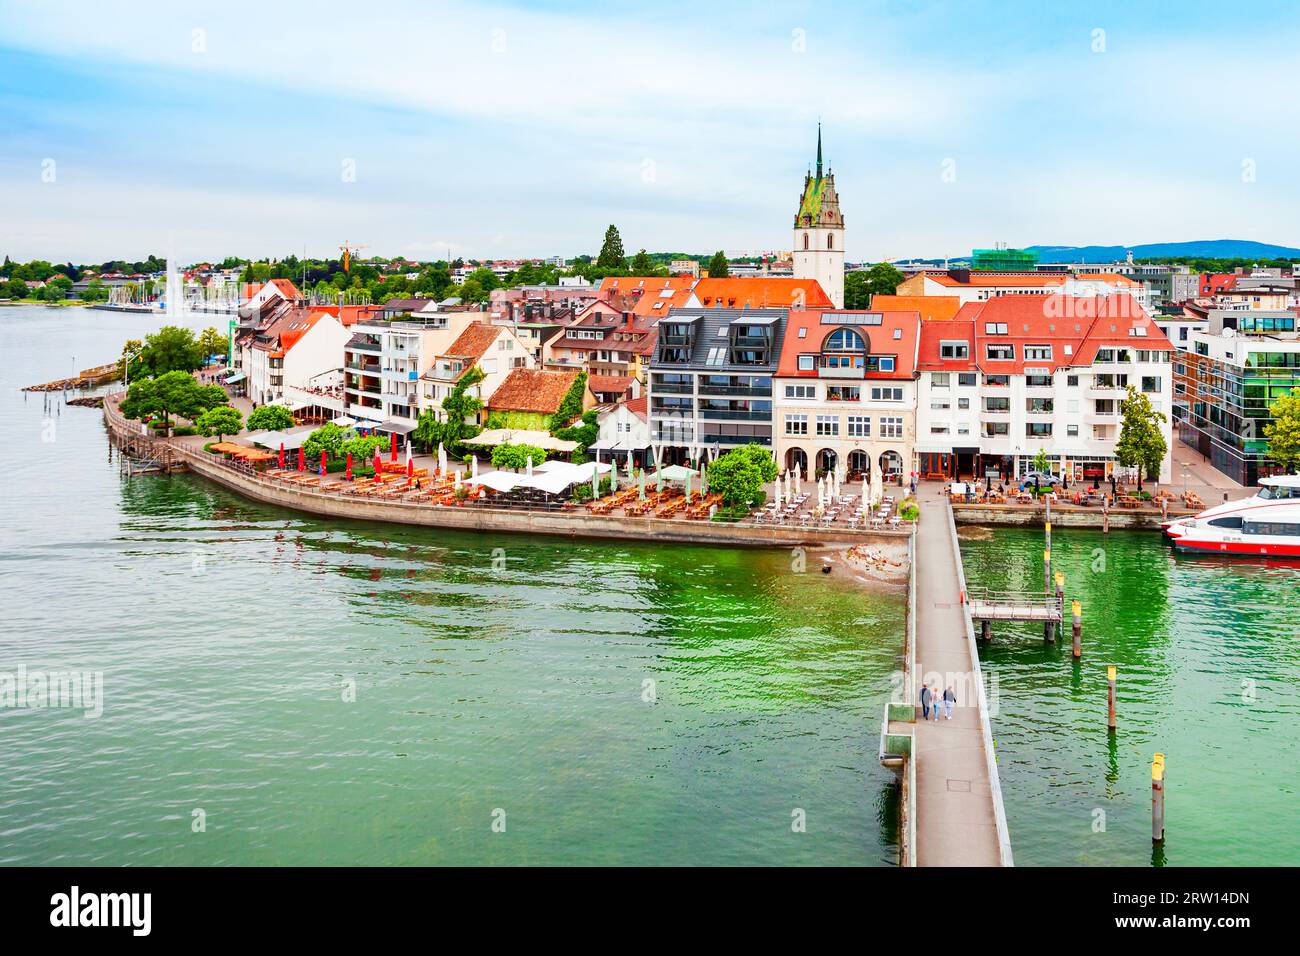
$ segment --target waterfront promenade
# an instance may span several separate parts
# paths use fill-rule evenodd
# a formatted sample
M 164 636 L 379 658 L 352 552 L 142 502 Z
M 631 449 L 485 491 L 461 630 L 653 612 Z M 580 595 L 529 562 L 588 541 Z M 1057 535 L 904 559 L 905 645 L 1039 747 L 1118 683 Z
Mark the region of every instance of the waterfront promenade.
M 916 762 L 916 804 L 917 866 L 1009 866 L 1011 859 L 985 704 L 979 691 L 980 671 L 968 614 L 960 599 L 963 582 L 955 534 L 941 484 L 926 482 L 917 491 L 922 513 L 916 540 L 916 642 L 912 685 L 918 695 L 922 681 L 931 680 L 940 691 L 949 683 L 955 684 L 958 700 L 951 720 L 919 721 L 915 728 L 913 758 Z

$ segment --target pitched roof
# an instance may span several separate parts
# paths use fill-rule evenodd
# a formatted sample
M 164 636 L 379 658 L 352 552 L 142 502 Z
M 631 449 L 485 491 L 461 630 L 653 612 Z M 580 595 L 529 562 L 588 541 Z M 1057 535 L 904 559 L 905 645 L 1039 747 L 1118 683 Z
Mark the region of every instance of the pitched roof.
M 607 299 L 616 293 L 641 295 L 654 294 L 664 290 L 678 291 L 682 289 L 689 289 L 695 280 L 689 276 L 676 276 L 668 277 L 610 276 L 604 278 L 598 288 L 600 298 Z
M 959 288 L 964 287 L 988 288 L 993 287 L 1018 287 L 1043 288 L 1063 285 L 1071 276 L 1060 273 L 1026 274 L 1014 274 L 972 271 L 966 280 L 946 273 L 936 274 L 926 274 L 927 278 L 942 286 Z
M 869 380 L 911 379 L 915 368 L 917 344 L 921 318 L 917 311 L 841 310 L 791 310 L 786 325 L 779 364 L 775 374 L 779 377 L 818 377 L 818 369 L 800 370 L 797 363 L 800 354 L 821 353 L 825 341 L 835 331 L 847 328 L 861 335 L 866 342 L 867 355 L 895 355 L 895 369 L 891 372 L 865 372 L 865 378 Z M 846 322 L 843 317 L 870 316 L 872 322 L 877 314 L 880 318 L 879 324 L 869 324 L 865 321 Z M 845 385 L 858 380 L 845 379 Z
M 631 376 L 621 375 L 591 375 L 588 382 L 589 389 L 594 393 L 614 393 L 623 394 L 629 390 L 633 380 Z
M 480 322 L 474 322 L 469 324 L 443 354 L 447 356 L 468 359 L 470 364 L 477 362 L 496 340 L 503 330 L 502 326 L 495 326 Z
M 976 370 L 974 324 L 971 318 L 959 315 L 949 321 L 922 322 L 918 352 L 917 371 L 945 371 L 968 372 Z M 966 341 L 968 354 L 966 359 L 942 359 L 940 350 L 942 341 Z
M 624 403 L 628 411 L 632 414 L 643 420 L 648 420 L 648 394 L 643 394 L 639 397 Z
M 498 387 L 487 402 L 487 408 L 491 410 L 534 412 L 545 414 L 555 413 L 579 374 L 579 369 L 562 370 L 517 368 L 513 370 Z
M 816 279 L 775 277 L 737 277 L 733 278 L 701 278 L 694 286 L 694 295 L 702 306 L 710 308 L 719 307 L 740 309 L 787 308 L 831 309 L 835 306 Z
M 960 296 L 907 296 L 878 294 L 872 297 L 871 304 L 872 311 L 914 311 L 919 312 L 923 321 L 946 321 L 954 319 L 962 304 Z

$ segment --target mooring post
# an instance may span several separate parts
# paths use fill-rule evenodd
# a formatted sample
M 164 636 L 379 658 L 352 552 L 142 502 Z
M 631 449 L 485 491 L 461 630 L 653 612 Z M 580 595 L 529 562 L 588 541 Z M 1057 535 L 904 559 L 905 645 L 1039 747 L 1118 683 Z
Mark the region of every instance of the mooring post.
M 981 638 L 983 642 L 988 643 L 991 639 L 991 621 L 987 619 L 981 620 Z
M 1165 835 L 1164 811 L 1165 797 L 1164 777 L 1165 773 L 1165 761 L 1164 754 L 1158 752 L 1154 754 L 1152 765 L 1152 836 L 1153 842 L 1163 842 Z
M 1116 715 L 1116 680 L 1117 668 L 1114 664 L 1107 667 L 1108 691 L 1108 730 L 1114 732 L 1117 726 Z
M 1103 493 L 1102 501 L 1103 513 L 1103 533 L 1108 533 L 1109 529 L 1109 510 L 1108 497 Z
M 1075 599 L 1072 603 L 1072 648 L 1073 656 L 1076 660 L 1081 658 L 1081 602 Z

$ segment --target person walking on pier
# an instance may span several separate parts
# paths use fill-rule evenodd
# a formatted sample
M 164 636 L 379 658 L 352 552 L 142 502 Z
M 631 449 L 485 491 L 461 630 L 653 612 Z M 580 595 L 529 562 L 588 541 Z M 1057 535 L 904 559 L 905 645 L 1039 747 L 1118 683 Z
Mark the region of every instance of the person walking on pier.
M 929 720 L 932 703 L 937 711 L 937 702 L 933 701 L 933 696 L 929 684 L 923 684 L 920 694 L 921 705 L 923 712 L 923 720 Z
M 954 686 L 951 684 L 943 691 L 942 700 L 945 718 L 949 720 L 952 718 L 953 709 L 956 701 Z

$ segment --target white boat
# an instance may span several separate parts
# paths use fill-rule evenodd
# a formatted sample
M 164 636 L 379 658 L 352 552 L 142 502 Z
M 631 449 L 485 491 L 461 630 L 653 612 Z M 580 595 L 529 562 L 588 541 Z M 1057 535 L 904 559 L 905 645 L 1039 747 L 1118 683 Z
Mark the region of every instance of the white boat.
M 1260 479 L 1260 489 L 1253 497 L 1220 504 L 1194 516 L 1171 522 L 1165 532 L 1179 550 L 1245 556 L 1300 557 L 1300 476 L 1285 475 Z

